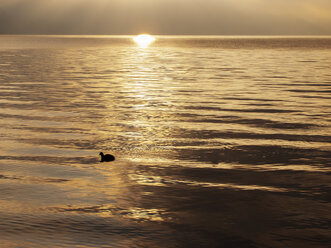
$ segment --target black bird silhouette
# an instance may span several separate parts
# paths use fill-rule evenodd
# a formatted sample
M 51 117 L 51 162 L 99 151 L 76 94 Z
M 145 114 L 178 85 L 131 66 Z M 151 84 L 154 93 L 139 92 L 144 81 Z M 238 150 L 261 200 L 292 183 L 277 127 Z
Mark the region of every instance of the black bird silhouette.
M 105 154 L 102 152 L 101 152 L 98 154 L 102 157 L 101 158 L 100 162 L 108 162 L 116 160 L 114 159 L 116 158 L 112 155 L 108 154 L 103 155 Z

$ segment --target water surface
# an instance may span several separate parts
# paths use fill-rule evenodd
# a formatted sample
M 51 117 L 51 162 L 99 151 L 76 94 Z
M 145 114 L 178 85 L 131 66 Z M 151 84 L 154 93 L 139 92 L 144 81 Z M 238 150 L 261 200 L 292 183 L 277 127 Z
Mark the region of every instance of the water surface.
M 54 36 L 0 36 L 0 241 L 3 248 L 22 247 L 255 247 L 329 247 L 330 238 L 331 93 L 331 37 L 159 37 L 149 48 L 140 48 L 128 37 Z M 99 164 L 99 151 L 115 154 L 116 162 Z

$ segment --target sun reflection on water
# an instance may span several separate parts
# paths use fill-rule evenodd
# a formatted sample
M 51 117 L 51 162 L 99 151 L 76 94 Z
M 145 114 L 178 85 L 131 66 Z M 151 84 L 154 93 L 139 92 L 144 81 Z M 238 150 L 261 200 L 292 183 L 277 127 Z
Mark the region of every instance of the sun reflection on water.
M 133 174 L 129 176 L 132 180 L 137 182 L 138 184 L 152 186 L 158 186 L 169 187 L 175 185 L 181 185 L 196 186 L 212 188 L 229 189 L 249 191 L 256 190 L 272 192 L 287 192 L 288 190 L 284 188 L 274 187 L 270 186 L 256 185 L 245 185 L 230 183 L 217 183 L 203 182 L 188 180 L 180 180 L 165 178 L 159 176 L 143 175 L 133 175 Z
M 162 209 L 152 208 L 154 209 L 141 208 L 137 207 L 121 208 L 111 204 L 104 204 L 106 205 L 88 206 L 63 206 L 48 208 L 49 211 L 53 211 L 77 213 L 91 214 L 95 214 L 101 217 L 107 218 L 112 217 L 120 217 L 137 221 L 154 221 L 158 222 L 165 221 L 166 215 L 166 211 Z

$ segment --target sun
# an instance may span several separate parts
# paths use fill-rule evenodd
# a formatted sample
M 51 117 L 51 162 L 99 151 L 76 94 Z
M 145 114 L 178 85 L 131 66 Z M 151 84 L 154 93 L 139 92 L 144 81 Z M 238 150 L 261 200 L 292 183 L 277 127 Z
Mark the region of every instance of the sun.
M 145 48 L 149 46 L 149 45 L 155 41 L 155 38 L 152 36 L 148 34 L 140 34 L 142 35 L 135 36 L 133 39 L 139 46 Z

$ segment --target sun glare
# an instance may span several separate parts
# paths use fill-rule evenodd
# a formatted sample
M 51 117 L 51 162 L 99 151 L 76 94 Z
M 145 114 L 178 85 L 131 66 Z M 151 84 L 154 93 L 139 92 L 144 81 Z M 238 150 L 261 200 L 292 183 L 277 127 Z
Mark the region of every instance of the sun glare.
M 155 38 L 153 36 L 146 34 L 143 34 L 139 35 L 133 38 L 133 39 L 139 46 L 144 48 L 149 46 L 149 45 L 155 41 Z

